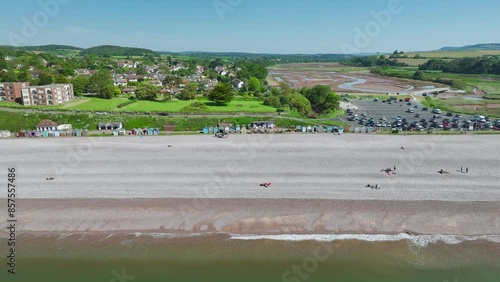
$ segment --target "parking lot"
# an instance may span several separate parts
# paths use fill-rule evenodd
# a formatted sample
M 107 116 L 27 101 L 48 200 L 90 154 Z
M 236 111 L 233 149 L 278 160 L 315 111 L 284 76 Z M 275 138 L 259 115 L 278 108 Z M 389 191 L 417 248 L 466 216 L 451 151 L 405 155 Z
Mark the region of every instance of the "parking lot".
M 438 111 L 437 109 L 428 109 L 416 100 L 404 101 L 406 100 L 386 100 L 382 101 L 370 100 L 353 100 L 343 106 L 350 113 L 345 120 L 354 127 L 367 126 L 381 129 L 386 128 L 390 128 L 398 130 L 431 130 L 435 129 L 456 130 L 464 129 L 468 130 L 470 125 L 477 126 L 477 129 L 498 129 L 500 122 L 484 117 L 458 114 Z

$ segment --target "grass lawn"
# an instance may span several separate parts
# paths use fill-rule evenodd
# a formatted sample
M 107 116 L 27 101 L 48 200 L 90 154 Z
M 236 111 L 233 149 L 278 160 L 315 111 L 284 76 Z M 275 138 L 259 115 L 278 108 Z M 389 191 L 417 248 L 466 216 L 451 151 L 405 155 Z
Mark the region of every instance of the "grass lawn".
M 188 106 L 195 101 L 186 101 L 174 100 L 174 102 L 164 101 L 139 101 L 118 110 L 119 105 L 128 101 L 128 99 L 123 98 L 103 99 L 87 97 L 63 106 L 64 109 L 70 110 L 93 111 L 124 111 L 147 112 L 181 112 L 182 108 Z M 239 100 L 237 99 L 225 106 L 218 106 L 207 99 L 198 99 L 198 101 L 205 103 L 209 109 L 209 112 L 231 113 L 238 112 L 263 113 L 271 113 L 276 112 L 276 108 L 265 106 L 261 100 Z
M 8 108 L 27 109 L 38 109 L 36 110 L 45 109 L 60 109 L 61 107 L 61 105 L 55 106 L 27 106 L 21 105 L 17 103 L 5 102 L 0 102 L 0 107 Z
M 191 101 L 182 101 L 176 100 L 173 102 L 149 101 L 140 101 L 125 107 L 121 109 L 124 111 L 128 111 L 151 112 L 163 112 L 161 111 L 170 112 L 180 112 L 183 107 L 187 106 L 193 102 Z
M 276 108 L 263 105 L 263 102 L 259 100 L 235 100 L 224 106 L 218 106 L 214 103 L 205 99 L 199 99 L 198 101 L 206 104 L 210 112 L 230 113 L 239 112 L 266 113 L 272 113 L 276 112 Z M 160 112 L 181 112 L 181 108 L 188 106 L 195 101 L 182 101 L 176 100 L 173 102 L 141 101 L 122 108 L 122 110 L 127 111 Z
M 493 99 L 500 100 L 500 94 L 487 94 L 486 97 L 488 99 Z M 500 101 L 498 101 L 499 102 L 500 104 Z
M 87 100 L 87 102 L 75 104 L 75 106 L 67 107 L 67 109 L 72 110 L 97 111 L 112 111 L 117 109 L 118 105 L 128 101 L 127 99 L 121 98 L 106 99 L 94 98 L 82 98 L 82 100 Z

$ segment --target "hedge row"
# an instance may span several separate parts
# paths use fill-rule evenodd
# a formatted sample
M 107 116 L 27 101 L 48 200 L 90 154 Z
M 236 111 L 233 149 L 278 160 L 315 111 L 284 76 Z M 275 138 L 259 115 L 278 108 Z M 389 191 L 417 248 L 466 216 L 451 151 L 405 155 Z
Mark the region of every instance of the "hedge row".
M 120 104 L 116 107 L 120 109 L 130 105 L 137 102 L 137 100 L 130 100 L 128 101 Z

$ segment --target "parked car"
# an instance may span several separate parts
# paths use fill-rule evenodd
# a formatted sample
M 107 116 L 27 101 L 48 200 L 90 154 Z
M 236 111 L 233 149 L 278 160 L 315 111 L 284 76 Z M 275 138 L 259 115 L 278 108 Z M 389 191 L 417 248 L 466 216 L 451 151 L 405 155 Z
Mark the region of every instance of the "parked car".
M 424 107 L 423 106 L 422 111 L 428 111 L 428 107 Z

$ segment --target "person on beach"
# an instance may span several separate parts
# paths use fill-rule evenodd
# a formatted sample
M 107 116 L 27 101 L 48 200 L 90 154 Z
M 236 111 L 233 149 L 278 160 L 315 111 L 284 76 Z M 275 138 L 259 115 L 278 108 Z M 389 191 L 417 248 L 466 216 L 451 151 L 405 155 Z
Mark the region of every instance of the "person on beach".
M 466 173 L 470 172 L 469 171 L 468 166 L 466 169 Z
M 463 166 L 462 166 L 460 171 L 463 173 Z
M 259 185 L 262 187 L 268 188 L 270 185 L 271 187 L 271 183 L 270 182 L 266 182 Z

